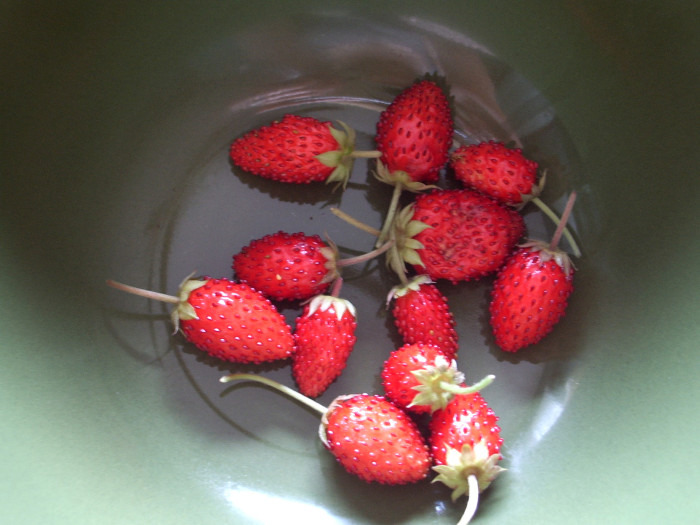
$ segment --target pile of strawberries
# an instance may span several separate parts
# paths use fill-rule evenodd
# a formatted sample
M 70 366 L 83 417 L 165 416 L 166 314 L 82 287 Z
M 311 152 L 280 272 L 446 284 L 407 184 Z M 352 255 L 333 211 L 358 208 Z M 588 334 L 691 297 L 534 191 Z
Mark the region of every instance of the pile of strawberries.
M 440 82 L 427 76 L 402 91 L 381 114 L 377 126 L 376 151 L 355 151 L 355 132 L 342 121 L 338 128 L 313 118 L 291 115 L 245 134 L 232 143 L 229 154 L 233 163 L 247 172 L 283 183 L 327 182 L 345 188 L 356 158 L 376 158 L 376 177 L 394 188 L 383 224 L 377 229 L 335 209 L 335 213 L 377 237 L 375 249 L 362 256 L 342 260 L 333 241 L 304 233 L 279 231 L 252 241 L 233 257 L 234 278 L 186 278 L 175 297 L 108 281 L 114 287 L 173 304 L 173 325 L 196 347 L 222 360 L 240 363 L 263 363 L 288 358 L 298 391 L 258 375 L 232 374 L 221 381 L 258 380 L 301 400 L 320 413 L 320 440 L 348 471 L 367 481 L 391 484 L 414 483 L 427 477 L 431 468 L 439 474 L 434 478 L 452 488 L 452 497 L 470 496 L 461 523 L 467 523 L 475 511 L 479 495 L 503 469 L 499 466 L 501 442 L 498 419 L 478 391 L 492 381 L 493 375 L 469 387 L 455 363 L 459 347 L 454 317 L 435 281 L 454 283 L 494 276 L 489 316 L 495 342 L 503 351 L 516 352 L 541 340 L 563 316 L 573 287 L 574 268 L 567 254 L 557 248 L 560 236 L 566 234 L 575 253 L 579 251 L 565 226 L 574 198 L 569 201 L 551 241 L 523 241 L 526 229 L 520 209 L 530 201 L 545 207 L 538 197 L 544 178 L 538 179 L 538 165 L 519 151 L 493 141 L 453 149 L 453 121 L 449 98 Z M 387 292 L 387 304 L 404 345 L 390 353 L 381 372 L 385 395 L 353 394 L 339 397 L 326 407 L 314 402 L 343 371 L 355 344 L 356 314 L 354 306 L 342 296 L 342 268 L 381 256 L 401 281 Z M 280 301 L 297 301 L 304 307 L 292 330 L 274 304 Z M 446 166 L 462 187 L 448 190 L 435 185 Z M 408 206 L 398 206 L 403 192 L 414 194 Z M 415 422 L 420 415 L 429 419 L 424 433 Z

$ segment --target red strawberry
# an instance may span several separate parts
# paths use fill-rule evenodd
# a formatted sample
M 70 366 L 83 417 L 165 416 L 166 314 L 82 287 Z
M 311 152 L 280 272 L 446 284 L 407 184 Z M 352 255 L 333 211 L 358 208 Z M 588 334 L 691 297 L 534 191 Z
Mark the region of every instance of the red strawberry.
M 503 469 L 497 464 L 501 458 L 500 450 L 503 441 L 501 437 L 497 417 L 478 392 L 467 394 L 459 394 L 443 409 L 434 412 L 429 424 L 429 442 L 435 465 L 433 468 L 438 474 L 432 482 L 441 482 L 453 490 L 451 496 L 453 501 L 467 493 L 470 500 L 460 523 L 468 523 L 476 510 L 479 492 L 484 491 Z
M 440 405 L 444 398 L 439 391 L 438 396 L 430 396 L 433 392 L 429 387 L 427 392 L 430 397 L 426 400 L 422 398 L 416 399 L 419 394 L 421 383 L 416 376 L 416 372 L 432 369 L 436 371 L 436 375 L 444 375 L 451 370 L 450 363 L 444 353 L 436 346 L 428 344 L 407 344 L 392 352 L 383 365 L 381 376 L 384 389 L 386 396 L 399 407 L 417 413 L 431 413 L 433 403 Z M 464 381 L 463 376 L 455 369 L 454 375 L 458 375 L 458 382 Z M 437 372 L 439 370 L 444 373 Z
M 402 210 L 394 223 L 394 234 L 397 245 L 390 251 L 388 260 L 392 268 L 399 273 L 403 272 L 404 262 L 413 265 L 417 272 L 427 275 L 434 280 L 443 279 L 455 282 L 481 278 L 498 270 L 512 252 L 525 230 L 523 218 L 516 210 L 509 208 L 482 194 L 468 189 L 436 190 L 418 196 L 413 203 Z
M 324 292 L 338 275 L 338 271 L 336 267 L 337 251 L 334 246 L 328 246 L 318 235 L 306 235 L 302 233 L 286 233 L 281 231 L 252 241 L 233 257 L 233 270 L 240 281 L 248 284 L 274 300 L 298 299 L 303 300 Z
M 537 242 L 524 245 L 513 255 L 499 272 L 494 284 L 490 306 L 490 321 L 497 345 L 504 351 L 515 352 L 525 347 L 538 342 L 549 333 L 565 314 L 568 299 L 573 290 L 573 269 L 566 254 L 557 250 L 550 250 L 546 244 Z
M 456 324 L 445 297 L 432 282 L 428 276 L 420 275 L 407 283 L 393 288 L 389 295 L 389 300 L 394 299 L 392 314 L 394 318 L 394 322 L 404 343 L 426 343 L 438 346 L 448 359 L 453 359 L 457 356 L 458 344 L 458 336 L 455 328 Z
M 188 279 L 181 284 L 178 297 L 160 294 L 110 281 L 107 282 L 113 287 L 150 298 L 172 303 L 176 305 L 171 314 L 174 325 L 181 330 L 186 339 L 205 352 L 222 360 L 243 363 L 258 363 L 272 361 L 289 357 L 294 350 L 292 333 L 284 318 L 264 296 L 246 284 L 238 283 L 225 279 Z
M 536 185 L 538 164 L 524 156 L 521 149 L 512 149 L 499 142 L 491 141 L 461 147 L 454 151 L 450 157 L 450 164 L 454 171 L 455 177 L 466 186 L 488 195 L 505 204 L 519 208 L 531 201 L 546 215 L 557 223 L 561 221 L 539 196 L 543 190 L 545 179 L 544 173 Z M 563 234 L 567 239 L 574 255 L 580 256 L 580 250 L 569 230 L 565 228 Z
M 465 185 L 482 192 L 505 204 L 516 206 L 521 205 L 538 195 L 541 189 L 536 184 L 538 164 L 524 156 L 521 150 L 508 148 L 503 143 L 492 141 L 471 145 L 461 146 L 450 155 L 450 164 L 454 171 L 455 177 Z
M 421 414 L 430 413 L 443 408 L 458 394 L 474 392 L 485 387 L 493 380 L 494 376 L 489 375 L 475 385 L 468 387 L 463 386 L 464 376 L 458 369 L 455 359 L 449 360 L 437 346 L 426 344 L 407 344 L 392 352 L 382 368 L 382 382 L 387 397 L 398 406 L 408 411 Z
M 490 321 L 497 345 L 505 351 L 515 352 L 527 346 L 538 342 L 551 331 L 564 315 L 569 297 L 573 290 L 574 268 L 567 254 L 556 248 L 560 239 L 576 198 L 576 193 L 572 192 L 551 242 L 547 243 L 536 241 L 526 243 L 516 252 L 500 270 L 494 283 L 490 307 Z
M 233 374 L 219 379 L 224 383 L 236 380 L 251 380 L 266 384 L 305 404 L 319 413 L 321 417 L 319 436 L 325 446 L 348 472 L 365 481 L 393 485 L 412 483 L 425 479 L 430 469 L 431 461 L 428 446 L 416 425 L 405 412 L 383 397 L 364 394 L 340 396 L 326 407 L 286 386 L 264 377 L 248 374 Z
M 355 308 L 349 301 L 328 295 L 320 295 L 315 297 L 306 305 L 302 314 L 296 321 L 296 329 L 294 334 L 295 350 L 292 360 L 292 371 L 300 392 L 305 395 L 314 398 L 322 394 L 344 369 L 348 358 L 355 344 L 356 315 Z
M 323 422 L 321 435 L 326 446 L 346 470 L 366 481 L 392 485 L 405 484 L 420 481 L 426 477 L 430 468 L 431 460 L 428 448 L 416 425 L 405 412 L 383 397 L 364 394 L 339 397 L 330 406 Z
M 382 153 L 381 162 L 388 173 L 404 172 L 404 182 L 410 181 L 432 183 L 437 182 L 439 170 L 448 162 L 448 150 L 452 143 L 453 125 L 449 101 L 442 88 L 431 80 L 422 80 L 403 90 L 381 114 L 377 127 L 376 142 L 378 150 Z
M 286 183 L 333 182 L 345 186 L 350 175 L 354 159 L 358 157 L 377 157 L 380 153 L 354 151 L 355 132 L 344 123 L 340 122 L 343 131 L 333 128 L 330 122 L 323 122 L 311 117 L 305 117 L 294 115 L 285 115 L 283 119 L 251 131 L 234 141 L 230 148 L 230 158 L 234 164 L 249 172 L 262 177 Z
M 404 189 L 414 192 L 425 190 L 438 180 L 440 169 L 446 165 L 448 160 L 448 151 L 452 143 L 453 123 L 449 101 L 442 88 L 430 80 L 421 80 L 402 91 L 380 115 L 375 140 L 378 149 L 382 155 L 377 164 L 377 179 L 394 186 L 391 202 L 376 244 L 381 245 L 387 238 L 401 193 Z

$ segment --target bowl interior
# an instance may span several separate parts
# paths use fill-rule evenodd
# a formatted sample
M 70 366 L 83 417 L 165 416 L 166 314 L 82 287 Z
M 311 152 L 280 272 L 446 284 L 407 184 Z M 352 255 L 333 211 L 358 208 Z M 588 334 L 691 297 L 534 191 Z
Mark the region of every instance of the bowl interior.
M 267 389 L 244 384 L 221 386 L 219 377 L 233 371 L 253 371 L 293 386 L 289 364 L 246 366 L 217 362 L 171 333 L 167 307 L 114 292 L 103 285 L 107 277 L 171 294 L 189 272 L 231 278 L 231 256 L 253 239 L 278 230 L 328 234 L 347 256 L 370 249 L 374 240 L 331 214 L 335 206 L 370 224 L 380 225 L 392 190 L 373 179 L 371 161 L 357 161 L 347 192 L 335 192 L 323 185 L 288 187 L 251 176 L 230 165 L 227 148 L 235 137 L 290 112 L 349 124 L 358 131 L 358 147 L 371 150 L 378 113 L 414 78 L 433 71 L 447 78 L 455 105 L 456 145 L 494 139 L 516 144 L 548 171 L 544 200 L 560 212 L 571 190 L 579 194 L 571 225 L 583 251 L 566 319 L 540 344 L 512 356 L 496 349 L 486 319 L 491 280 L 440 286 L 456 316 L 461 344 L 459 365 L 472 382 L 491 372 L 498 378 L 483 394 L 501 419 L 505 473 L 481 498 L 479 520 L 498 524 L 518 516 L 525 522 L 576 522 L 582 514 L 598 519 L 624 508 L 632 518 L 663 515 L 643 482 L 620 494 L 623 481 L 653 475 L 672 500 L 688 493 L 658 458 L 647 460 L 650 448 L 698 441 L 692 427 L 677 428 L 675 414 L 693 408 L 683 385 L 694 384 L 687 362 L 697 363 L 691 314 L 699 304 L 694 293 L 697 219 L 689 213 L 699 185 L 690 175 L 699 158 L 689 139 L 696 134 L 697 106 L 680 79 L 693 79 L 686 66 L 697 52 L 690 26 L 679 20 L 674 43 L 661 40 L 672 21 L 655 10 L 545 2 L 534 19 L 525 7 L 465 6 L 455 1 L 407 9 L 362 2 L 356 6 L 274 3 L 280 16 L 261 16 L 259 7 L 209 4 L 164 10 L 135 3 L 118 8 L 74 3 L 59 7 L 8 7 L 14 25 L 2 41 L 10 77 L 2 101 L 12 133 L 3 141 L 9 168 L 3 177 L 2 333 L 7 334 L 3 388 L 8 394 L 9 468 L 14 503 L 2 512 L 36 521 L 166 523 L 239 521 L 266 523 L 297 515 L 328 523 L 455 523 L 465 501 L 451 502 L 447 488 L 426 483 L 408 487 L 369 486 L 347 475 L 316 439 L 317 416 Z M 348 392 L 382 392 L 378 373 L 389 352 L 401 344 L 383 301 L 395 280 L 380 261 L 346 270 L 343 295 L 358 307 L 358 342 L 344 373 L 319 400 L 322 404 Z M 523 210 L 530 237 L 549 239 L 554 225 L 532 206 Z M 300 311 L 298 304 L 279 306 L 291 324 Z M 675 428 L 672 436 L 648 432 L 650 424 Z M 652 143 L 670 154 L 661 157 L 649 150 Z

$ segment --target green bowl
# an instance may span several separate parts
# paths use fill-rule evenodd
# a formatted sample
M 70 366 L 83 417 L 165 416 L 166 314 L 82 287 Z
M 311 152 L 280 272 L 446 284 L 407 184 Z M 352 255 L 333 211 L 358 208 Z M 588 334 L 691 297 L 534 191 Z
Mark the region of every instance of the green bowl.
M 447 488 L 426 482 L 398 488 L 366 484 L 347 474 L 316 439 L 317 415 L 269 389 L 251 384 L 221 385 L 218 377 L 234 371 L 255 372 L 293 386 L 289 365 L 240 366 L 209 359 L 171 331 L 166 307 L 107 288 L 108 278 L 172 294 L 189 272 L 231 278 L 231 256 L 252 239 L 278 230 L 327 233 L 348 253 L 367 251 L 373 240 L 329 212 L 334 205 L 372 224 L 380 224 L 391 191 L 373 179 L 371 161 L 357 162 L 348 191 L 332 193 L 327 186 L 289 187 L 260 180 L 232 168 L 226 152 L 232 139 L 289 111 L 347 122 L 358 130 L 360 146 L 370 149 L 378 113 L 402 89 L 423 73 L 436 72 L 448 78 L 455 101 L 458 142 L 494 139 L 516 142 L 549 172 L 543 199 L 559 212 L 571 190 L 579 192 L 571 226 L 583 251 L 566 317 L 543 342 L 513 355 L 499 351 L 492 342 L 486 317 L 490 280 L 453 285 L 439 283 L 455 313 L 461 342 L 460 367 L 472 382 L 491 372 L 497 380 L 482 393 L 501 419 L 505 471 L 481 497 L 475 523 L 690 523 L 698 514 L 698 355 L 698 205 L 699 12 L 691 2 L 551 1 L 536 2 L 118 2 L 4 2 L 0 35 L 3 121 L 0 229 L 3 438 L 3 524 L 271 523 L 446 524 L 458 522 L 466 498 L 452 502 Z M 348 270 L 343 292 L 358 308 L 358 342 L 345 372 L 318 401 L 325 404 L 341 393 L 381 393 L 379 367 L 399 342 L 382 300 L 394 281 L 381 263 Z M 554 228 L 534 207 L 524 209 L 529 235 L 547 238 Z M 281 311 L 292 321 L 299 308 L 288 304 Z

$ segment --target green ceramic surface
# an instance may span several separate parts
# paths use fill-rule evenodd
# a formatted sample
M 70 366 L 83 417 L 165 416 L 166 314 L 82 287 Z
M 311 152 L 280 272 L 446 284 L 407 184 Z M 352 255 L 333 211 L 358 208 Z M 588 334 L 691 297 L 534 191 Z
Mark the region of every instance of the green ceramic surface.
M 448 489 L 427 482 L 403 488 L 367 485 L 344 472 L 316 439 L 317 415 L 260 385 L 221 385 L 217 378 L 234 370 L 254 371 L 293 386 L 289 366 L 241 367 L 208 359 L 171 331 L 166 307 L 107 288 L 106 278 L 171 293 L 189 272 L 231 277 L 230 256 L 254 238 L 278 230 L 328 233 L 347 253 L 368 250 L 373 240 L 332 216 L 330 204 L 378 225 L 391 191 L 370 177 L 371 164 L 357 162 L 349 190 L 341 196 L 322 186 L 288 188 L 255 179 L 232 168 L 226 154 L 232 139 L 289 111 L 347 122 L 358 129 L 360 146 L 370 149 L 377 113 L 416 76 L 433 71 L 446 75 L 452 87 L 461 143 L 492 138 L 517 142 L 549 171 L 544 199 L 560 211 L 570 190 L 579 194 L 572 225 L 583 251 L 567 316 L 551 335 L 533 348 L 508 356 L 493 345 L 485 315 L 490 281 L 440 286 L 453 307 L 461 337 L 460 365 L 471 382 L 493 372 L 497 381 L 483 393 L 501 419 L 505 473 L 482 496 L 475 524 L 691 523 L 699 514 L 698 414 L 699 166 L 700 11 L 696 2 L 643 1 L 223 2 L 70 2 L 6 1 L 0 7 L 0 71 L 2 120 L 0 196 L 0 379 L 2 464 L 0 522 L 8 524 L 244 524 L 301 522 L 331 524 L 450 524 L 458 521 L 466 499 L 451 503 Z M 380 392 L 379 367 L 398 340 L 381 302 L 393 280 L 380 263 L 348 271 L 344 293 L 359 309 L 358 343 L 344 375 L 318 400 L 323 403 L 348 392 Z M 531 236 L 551 236 L 552 226 L 532 207 L 525 214 Z M 299 310 L 290 306 L 282 310 L 291 321 Z

